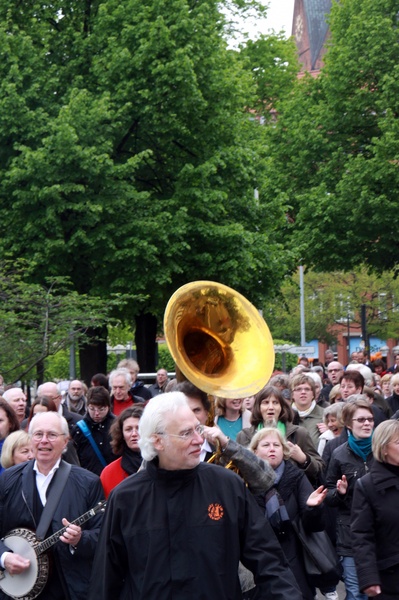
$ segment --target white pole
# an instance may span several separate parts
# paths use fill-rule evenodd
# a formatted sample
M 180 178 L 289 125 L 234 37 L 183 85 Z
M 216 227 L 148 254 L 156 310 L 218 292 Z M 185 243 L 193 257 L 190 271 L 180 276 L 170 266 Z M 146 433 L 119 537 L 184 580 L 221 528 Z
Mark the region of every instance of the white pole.
M 301 341 L 301 346 L 306 346 L 305 323 L 305 316 L 304 293 L 304 269 L 302 265 L 299 266 L 300 286 L 300 319 Z

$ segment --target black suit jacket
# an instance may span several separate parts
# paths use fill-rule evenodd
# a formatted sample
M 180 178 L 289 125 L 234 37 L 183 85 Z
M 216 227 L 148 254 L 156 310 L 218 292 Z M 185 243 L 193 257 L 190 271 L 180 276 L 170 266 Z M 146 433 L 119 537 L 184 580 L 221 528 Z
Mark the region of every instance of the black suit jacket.
M 1 539 L 9 530 L 22 527 L 35 531 L 37 524 L 34 517 L 35 507 L 35 481 L 34 460 L 7 469 L 0 475 L 0 535 Z M 82 537 L 73 555 L 68 545 L 59 541 L 53 546 L 56 564 L 60 566 L 68 588 L 69 595 L 71 600 L 86 600 L 87 597 L 92 564 L 102 518 L 102 512 L 82 525 Z M 62 518 L 66 518 L 71 521 L 77 518 L 98 504 L 104 497 L 102 486 L 98 477 L 82 468 L 72 465 L 66 486 L 54 514 L 49 530 L 54 533 L 63 528 Z M 9 550 L 4 542 L 0 541 L 0 555 Z M 4 594 L 0 594 L 0 598 L 5 598 Z

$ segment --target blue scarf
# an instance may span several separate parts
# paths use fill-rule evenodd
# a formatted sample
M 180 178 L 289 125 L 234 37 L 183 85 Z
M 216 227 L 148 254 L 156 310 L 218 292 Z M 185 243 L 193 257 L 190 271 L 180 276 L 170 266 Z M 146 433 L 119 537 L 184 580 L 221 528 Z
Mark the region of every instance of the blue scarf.
M 372 450 L 372 434 L 369 438 L 358 439 L 354 437 L 352 432 L 348 429 L 348 444 L 351 450 L 357 455 L 365 462 Z

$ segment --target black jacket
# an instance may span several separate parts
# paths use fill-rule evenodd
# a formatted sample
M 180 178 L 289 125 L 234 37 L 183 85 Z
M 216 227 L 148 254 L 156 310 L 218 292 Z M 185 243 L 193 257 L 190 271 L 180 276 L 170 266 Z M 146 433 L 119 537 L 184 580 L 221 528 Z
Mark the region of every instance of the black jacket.
M 364 589 L 372 585 L 381 585 L 383 593 L 389 593 L 398 595 L 399 587 L 399 521 L 398 517 L 399 495 L 399 467 L 391 469 L 383 463 L 374 461 L 369 473 L 356 483 L 353 499 L 351 531 L 354 554 L 360 589 Z
M 101 453 L 105 460 L 107 465 L 116 460 L 117 456 L 113 454 L 110 443 L 111 441 L 110 428 L 115 418 L 113 414 L 109 412 L 106 417 L 101 423 L 97 423 L 87 414 L 83 419 L 90 431 Z M 97 475 L 100 475 L 104 467 L 101 463 L 88 439 L 81 430 L 77 424 L 73 430 L 72 437 L 78 456 L 81 466 Z
M 33 470 L 34 460 L 20 464 L 5 470 L 0 477 L 0 538 L 12 529 L 22 527 L 35 531 L 37 524 L 34 520 L 35 473 Z M 102 516 L 101 512 L 81 526 L 83 530 L 81 539 L 73 555 L 68 545 L 58 541 L 53 547 L 56 570 L 62 572 L 66 585 L 65 597 L 71 600 L 87 600 L 88 590 L 93 557 L 97 542 Z M 55 533 L 63 527 L 62 518 L 66 518 L 71 521 L 79 517 L 105 498 L 99 478 L 93 474 L 79 467 L 72 465 L 66 486 L 53 517 L 49 534 Z M 0 555 L 8 549 L 4 543 L 0 541 Z M 6 598 L 1 593 L 0 598 Z
M 307 506 L 306 502 L 310 494 L 314 491 L 305 474 L 290 462 L 286 461 L 283 475 L 278 483 L 275 487 L 283 500 L 290 518 L 291 523 L 300 518 L 307 532 L 320 531 L 324 529 L 324 511 L 322 506 L 312 508 Z M 291 526 L 282 534 L 278 536 L 282 548 L 302 592 L 304 600 L 314 600 L 314 591 L 310 583 L 307 578 L 302 556 L 302 549 L 296 534 Z
M 327 443 L 324 449 L 322 456 L 323 461 L 325 465 L 325 471 L 327 471 L 328 467 L 333 451 L 338 447 L 347 441 L 348 435 L 346 428 L 344 428 L 341 433 L 338 437 L 331 440 Z M 374 419 L 374 429 L 382 422 L 388 418 L 383 412 L 379 406 L 375 404 L 371 404 L 370 407 L 373 413 Z
M 399 396 L 396 394 L 394 393 L 386 399 L 387 404 L 388 404 L 391 409 L 393 414 L 397 412 L 399 409 Z
M 241 478 L 230 471 L 215 465 L 202 463 L 193 469 L 177 471 L 158 469 L 156 458 L 143 470 L 123 481 L 111 493 L 95 559 L 89 599 L 94 600 L 194 600 L 237 600 L 241 598 L 238 570 L 239 560 L 254 573 L 261 599 L 299 600 L 301 595 L 273 532 Z
M 367 473 L 373 462 L 373 456 L 371 452 L 365 462 L 349 448 L 348 443 L 345 443 L 334 450 L 329 465 L 326 477 L 326 486 L 329 490 L 326 499 L 328 505 L 337 507 L 338 511 L 337 520 L 337 552 L 339 556 L 353 556 L 352 544 L 350 528 L 351 510 L 354 488 L 357 480 Z M 339 494 L 336 485 L 338 480 L 342 478 L 342 474 L 346 476 L 348 483 L 348 488 L 345 495 Z
M 152 394 L 150 390 L 143 384 L 143 382 L 136 380 L 132 387 L 131 387 L 130 391 L 132 395 L 140 397 L 144 400 L 146 401 L 152 398 Z

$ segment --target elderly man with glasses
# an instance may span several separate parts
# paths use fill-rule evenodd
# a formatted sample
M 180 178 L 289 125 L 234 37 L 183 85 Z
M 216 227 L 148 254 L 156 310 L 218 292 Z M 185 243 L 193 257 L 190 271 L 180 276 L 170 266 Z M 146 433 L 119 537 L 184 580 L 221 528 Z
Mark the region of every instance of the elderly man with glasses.
M 241 598 L 238 570 L 239 560 L 253 572 L 261 597 L 277 600 L 298 600 L 301 596 L 289 567 L 270 526 L 241 478 L 227 469 L 211 464 L 201 463 L 202 426 L 188 405 L 183 392 L 173 392 L 152 398 L 145 409 L 139 425 L 141 454 L 147 462 L 146 468 L 125 480 L 114 489 L 110 497 L 95 559 L 89 599 L 94 600 L 124 599 L 197 600 L 205 598 L 224 600 L 237 600 Z
M 76 465 L 69 465 L 61 459 L 69 437 L 68 425 L 65 418 L 54 412 L 45 412 L 35 415 L 30 424 L 29 431 L 32 441 L 34 460 L 19 464 L 6 470 L 0 479 L 0 568 L 5 570 L 5 578 L 0 580 L 0 585 L 15 586 L 14 594 L 18 596 L 27 584 L 44 586 L 36 598 L 46 600 L 68 600 L 87 597 L 92 564 L 102 517 L 100 512 L 80 526 L 73 522 L 97 505 L 104 497 L 99 477 Z M 35 580 L 35 552 L 31 551 L 29 559 L 22 550 L 8 545 L 7 532 L 18 529 L 22 545 L 23 532 L 27 530 L 42 531 L 41 538 L 46 538 L 64 528 L 64 532 L 50 550 L 52 567 L 47 574 L 38 572 L 40 581 Z M 10 597 L 1 592 L 0 597 Z

